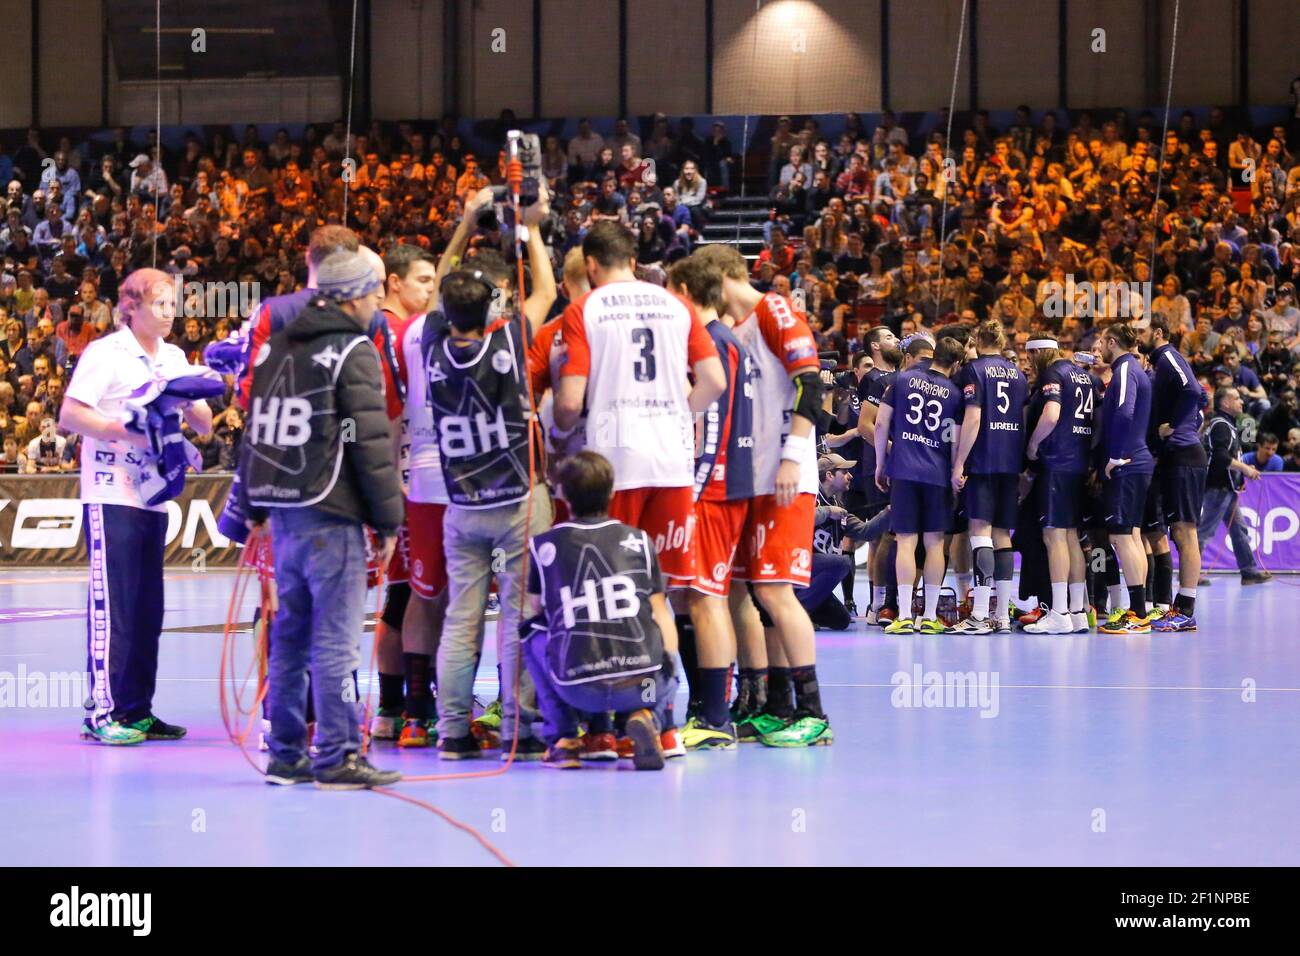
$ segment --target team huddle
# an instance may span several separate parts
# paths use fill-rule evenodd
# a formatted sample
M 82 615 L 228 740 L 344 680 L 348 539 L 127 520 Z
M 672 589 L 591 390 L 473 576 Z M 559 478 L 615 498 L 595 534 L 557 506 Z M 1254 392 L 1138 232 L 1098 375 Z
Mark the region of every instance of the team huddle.
M 867 330 L 856 362 L 859 415 L 841 435 L 831 434 L 832 393 L 808 321 L 787 297 L 753 288 L 745 259 L 731 246 L 709 244 L 671 265 L 665 287 L 637 278 L 634 237 L 617 223 L 597 223 L 567 256 L 557 285 L 537 223 L 546 201 L 524 211 L 519 245 L 533 275 L 528 286 L 497 251 L 468 249 L 478 211 L 493 200 L 489 189 L 475 196 L 440 262 L 415 246 L 397 246 L 375 269 L 342 235 L 313 237 L 314 284 L 287 311 L 306 310 L 275 333 L 278 299 L 264 304 L 251 337 L 259 357 L 242 475 L 251 505 L 269 511 L 276 540 L 315 535 L 330 527 L 293 511 L 298 500 L 371 527 L 388 574 L 387 602 L 377 628 L 380 698 L 370 733 L 404 747 L 436 747 L 442 760 L 479 759 L 486 750 L 563 769 L 624 757 L 649 770 L 689 750 L 830 745 L 834 738 L 816 678 L 815 606 L 842 578 L 848 591 L 855 569 L 813 581 L 827 554 L 867 540 L 872 600 L 865 619 L 890 635 L 1011 632 L 1016 551 L 1022 554 L 1021 594 L 1032 579 L 1044 605 L 1018 622 L 1030 633 L 1061 634 L 1097 629 L 1109 635 L 1191 630 L 1200 568 L 1197 530 L 1208 460 L 1200 437 L 1205 395 L 1158 314 L 1142 329 L 1112 323 L 1100 336 L 1100 354 L 1065 355 L 1047 336 L 1027 342 L 1028 370 L 1019 367 L 998 322 L 951 326 L 901 342 L 884 326 Z M 304 672 L 284 642 L 304 640 L 318 595 L 295 610 L 285 597 L 271 634 L 270 781 L 304 781 L 305 694 L 295 682 L 278 689 L 276 674 Z M 499 698 L 483 707 L 473 694 L 489 601 L 498 604 Z M 357 743 L 340 717 L 328 759 L 345 759 L 338 785 L 374 785 L 392 777 L 355 763 Z M 358 436 L 313 423 L 348 408 Z M 677 728 L 678 657 L 689 688 L 687 714 Z M 943 604 L 944 579 L 950 570 L 967 596 Z M 386 385 L 370 399 L 351 393 L 367 376 Z M 293 560 L 276 547 L 276 576 L 294 576 Z M 1170 536 L 1180 550 L 1179 587 L 1174 595 Z M 335 703 L 313 691 L 317 710 Z
M 1156 314 L 1143 329 L 1111 323 L 1100 336 L 1099 354 L 1064 355 L 1053 338 L 1039 337 L 1025 343 L 1033 382 L 1008 355 L 1001 323 L 945 327 L 935 338 L 913 337 L 901 350 L 889 329 L 870 329 L 863 342 L 875 365 L 859 382 L 862 492 L 849 499 L 868 519 L 886 507 L 897 553 L 888 568 L 889 536 L 879 538 L 871 562 L 875 605 L 867 617 L 891 634 L 986 634 L 1012 631 L 1012 595 L 1016 550 L 1026 557 L 1022 577 L 1030 577 L 1030 557 L 1044 557 L 1051 600 L 1022 623 L 1029 633 L 1062 634 L 1091 631 L 1098 608 L 1110 610 L 1097 629 L 1108 634 L 1192 631 L 1201 551 L 1197 535 L 1209 461 L 1200 433 L 1207 398 L 1185 358 L 1170 344 L 1165 317 Z M 967 616 L 948 625 L 937 614 L 941 588 L 950 560 L 960 582 L 967 566 L 974 584 Z M 919 613 L 911 612 L 919 553 L 924 594 Z M 1179 549 L 1179 586 L 1174 595 L 1170 535 Z M 1085 558 L 1085 548 L 1105 563 L 1096 569 Z M 896 580 L 897 603 L 886 593 Z

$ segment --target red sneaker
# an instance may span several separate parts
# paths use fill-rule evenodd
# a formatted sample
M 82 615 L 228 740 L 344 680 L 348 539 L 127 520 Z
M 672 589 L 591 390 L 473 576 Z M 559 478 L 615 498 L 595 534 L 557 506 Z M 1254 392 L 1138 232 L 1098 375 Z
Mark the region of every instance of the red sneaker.
M 633 742 L 630 737 L 625 736 L 617 739 L 615 747 L 618 759 L 630 759 L 634 756 L 635 750 Z
M 680 738 L 677 728 L 671 728 L 660 733 L 660 740 L 665 759 L 685 756 L 687 751 Z
M 582 748 L 579 759 L 586 761 L 609 761 L 616 760 L 622 755 L 619 749 L 618 742 L 613 734 L 608 732 L 595 734 L 588 733 L 581 738 Z
M 1038 622 L 1041 618 L 1045 616 L 1049 609 L 1044 605 L 1040 604 L 1037 608 L 1024 614 L 1017 618 L 1017 623 L 1024 626 Z

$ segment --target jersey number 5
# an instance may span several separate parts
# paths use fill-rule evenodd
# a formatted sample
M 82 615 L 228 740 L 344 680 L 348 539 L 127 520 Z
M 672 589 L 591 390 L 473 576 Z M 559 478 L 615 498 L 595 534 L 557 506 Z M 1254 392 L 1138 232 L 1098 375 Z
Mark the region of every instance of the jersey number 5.
M 631 334 L 633 343 L 638 346 L 640 353 L 634 361 L 634 377 L 636 381 L 643 382 L 653 381 L 656 376 L 656 367 L 654 351 L 655 343 L 653 330 L 646 328 L 633 329 Z

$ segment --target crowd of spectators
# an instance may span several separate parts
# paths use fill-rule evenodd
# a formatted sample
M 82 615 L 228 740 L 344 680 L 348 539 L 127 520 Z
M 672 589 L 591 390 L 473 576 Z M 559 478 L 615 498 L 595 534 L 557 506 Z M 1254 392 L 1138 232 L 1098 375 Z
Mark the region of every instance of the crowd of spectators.
M 824 136 L 818 119 L 760 121 L 760 144 L 739 155 L 721 121 L 699 132 L 693 119 L 655 115 L 637 129 L 619 119 L 605 136 L 583 119 L 570 139 L 543 135 L 541 168 L 555 201 L 545 230 L 557 266 L 595 220 L 621 221 L 637 235 L 639 270 L 652 280 L 703 240 L 712 208 L 727 191 L 769 192 L 761 252 L 754 261 L 754 283 L 801 300 L 827 353 L 849 363 L 865 328 L 884 321 L 902 335 L 999 317 L 1019 349 L 1034 332 L 1052 331 L 1065 349 L 1087 350 L 1108 322 L 1159 311 L 1176 319 L 1178 342 L 1209 390 L 1231 380 L 1248 399 L 1242 435 L 1251 448 L 1268 432 L 1284 469 L 1300 471 L 1300 413 L 1295 390 L 1300 331 L 1295 285 L 1300 276 L 1300 168 L 1284 127 L 1236 127 L 1217 109 L 1203 127 L 1187 112 L 1163 139 L 1153 116 L 1077 114 L 1069 121 L 1022 107 L 1003 131 L 983 111 L 954 122 L 952 149 L 945 147 L 946 116 L 927 117 L 934 131 L 917 137 L 885 112 L 873 126 L 851 113 Z M 376 123 L 350 137 L 342 123 L 264 138 L 250 124 L 241 135 L 188 133 L 177 151 L 160 145 L 152 131 L 135 143 L 126 128 L 79 144 L 32 129 L 12 154 L 0 143 L 0 432 L 0 471 L 64 472 L 75 469 L 79 443 L 57 430 L 58 408 L 79 354 L 94 339 L 113 330 L 118 285 L 133 268 L 154 264 L 186 283 L 173 338 L 193 358 L 237 327 L 247 296 L 227 296 L 215 311 L 202 285 L 235 283 L 263 297 L 293 291 L 306 281 L 306 238 L 320 224 L 345 223 L 381 254 L 395 243 L 415 243 L 440 254 L 473 192 L 506 182 L 504 132 L 515 120 L 503 113 L 490 135 L 470 139 L 452 117 L 430 125 Z M 198 443 L 207 468 L 228 469 L 235 460 L 244 422 L 230 401 L 217 403 L 217 431 Z M 482 213 L 473 244 L 513 248 L 508 208 Z M 1080 291 L 1053 302 L 1053 290 L 1068 279 L 1092 282 L 1093 296 Z
M 850 114 L 837 136 L 822 136 L 818 120 L 780 118 L 770 139 L 769 213 L 752 277 L 758 286 L 802 299 L 823 350 L 848 361 L 865 328 L 885 321 L 901 336 L 996 318 L 1004 323 L 1023 363 L 1025 341 L 1043 332 L 1055 336 L 1066 351 L 1088 351 L 1107 324 L 1120 319 L 1144 326 L 1151 312 L 1171 317 L 1177 342 L 1208 392 L 1229 383 L 1241 390 L 1247 406 L 1239 424 L 1245 448 L 1276 438 L 1277 469 L 1300 471 L 1300 413 L 1296 399 L 1296 364 L 1300 357 L 1300 318 L 1295 287 L 1300 275 L 1300 165 L 1283 123 L 1256 129 L 1214 109 L 1203 126 L 1190 111 L 1173 118 L 1166 137 L 1156 117 L 1117 112 L 1099 121 L 1085 111 L 1068 128 L 1052 110 L 1037 117 L 1022 105 L 1007 129 L 996 129 L 985 111 L 954 125 L 952 149 L 945 149 L 945 116 L 926 137 L 914 138 L 887 112 L 871 130 Z

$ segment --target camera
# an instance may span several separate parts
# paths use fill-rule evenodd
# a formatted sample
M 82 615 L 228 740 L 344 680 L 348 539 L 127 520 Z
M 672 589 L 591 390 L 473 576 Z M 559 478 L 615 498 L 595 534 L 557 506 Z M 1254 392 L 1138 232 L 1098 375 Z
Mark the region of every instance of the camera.
M 541 148 L 539 138 L 535 133 L 524 133 L 519 130 L 511 130 L 507 133 L 508 149 L 511 159 L 517 159 L 523 167 L 523 179 L 520 189 L 519 203 L 521 207 L 532 205 L 538 201 L 541 176 Z M 502 204 L 512 202 L 512 191 L 509 185 L 492 186 L 494 203 Z

